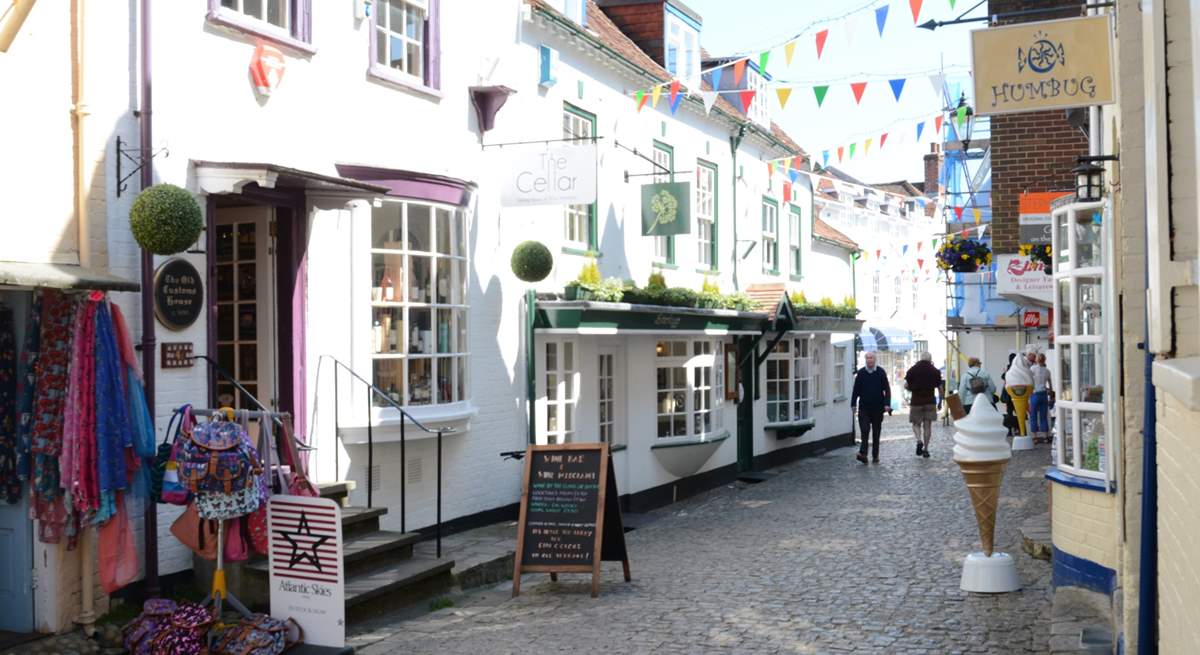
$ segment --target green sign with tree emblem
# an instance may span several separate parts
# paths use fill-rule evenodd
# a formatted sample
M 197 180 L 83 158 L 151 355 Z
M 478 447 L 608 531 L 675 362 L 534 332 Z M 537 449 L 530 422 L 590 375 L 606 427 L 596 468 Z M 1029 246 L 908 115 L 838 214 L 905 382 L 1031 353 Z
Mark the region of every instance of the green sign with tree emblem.
M 655 183 L 642 186 L 641 209 L 643 236 L 666 236 L 690 233 L 691 196 L 690 181 L 676 183 Z

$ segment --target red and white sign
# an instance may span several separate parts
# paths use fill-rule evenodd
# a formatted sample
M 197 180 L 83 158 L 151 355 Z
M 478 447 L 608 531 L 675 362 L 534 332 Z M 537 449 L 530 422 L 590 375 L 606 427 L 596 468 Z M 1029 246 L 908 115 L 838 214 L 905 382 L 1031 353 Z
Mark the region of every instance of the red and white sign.
M 293 619 L 303 628 L 305 644 L 342 648 L 345 642 L 345 601 L 343 555 L 340 507 L 331 499 L 285 495 L 271 496 L 268 504 L 270 592 L 271 615 L 282 620 Z
M 265 97 L 269 97 L 275 88 L 279 85 L 286 67 L 286 61 L 281 51 L 275 47 L 261 42 L 255 48 L 250 65 L 251 76 L 254 83 L 256 92 Z
M 1024 311 L 1022 322 L 1024 328 L 1037 328 L 1041 327 L 1041 313 L 1035 310 L 1033 311 Z
M 1009 255 L 997 255 L 996 292 L 1000 295 L 1026 306 L 1038 306 L 1047 307 L 1052 306 L 1054 297 L 1054 287 L 1053 276 L 1048 274 L 1044 265 L 1025 256 L 1007 254 Z

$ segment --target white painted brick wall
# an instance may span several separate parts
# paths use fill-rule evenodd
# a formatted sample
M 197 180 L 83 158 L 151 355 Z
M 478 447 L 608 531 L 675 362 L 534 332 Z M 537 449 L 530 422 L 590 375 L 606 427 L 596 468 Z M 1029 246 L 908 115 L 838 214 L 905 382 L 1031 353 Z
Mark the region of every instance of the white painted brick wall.
M 1116 500 L 1113 494 L 1052 484 L 1052 532 L 1054 545 L 1065 552 L 1091 561 L 1114 570 L 1117 569 L 1116 534 Z
M 1197 563 L 1197 545 L 1200 541 L 1200 505 L 1195 500 L 1200 497 L 1200 471 L 1195 464 L 1200 458 L 1200 413 L 1190 411 L 1170 395 L 1162 394 L 1158 404 L 1158 531 L 1159 563 L 1158 592 L 1160 653 L 1183 653 L 1200 652 L 1200 567 Z

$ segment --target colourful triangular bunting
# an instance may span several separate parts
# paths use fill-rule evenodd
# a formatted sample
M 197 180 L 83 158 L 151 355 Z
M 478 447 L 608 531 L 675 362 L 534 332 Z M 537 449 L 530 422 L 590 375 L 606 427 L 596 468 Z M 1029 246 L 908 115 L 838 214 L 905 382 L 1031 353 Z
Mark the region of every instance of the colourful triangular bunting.
M 918 20 L 923 0 L 909 0 L 909 4 L 912 11 L 913 19 L 915 25 Z
M 898 103 L 906 81 L 903 77 L 898 79 L 894 79 L 888 80 L 896 100 Z
M 725 69 L 724 67 L 719 67 L 711 70 L 711 78 L 712 88 L 714 91 L 718 91 L 722 90 L 721 85 L 721 81 L 722 75 Z
M 816 99 L 819 108 L 822 105 L 828 90 L 829 86 L 827 85 L 823 85 L 819 86 L 814 86 L 813 89 Z
M 881 134 L 880 140 L 880 144 L 879 144 L 881 149 L 883 148 L 886 142 L 888 135 L 886 132 Z
M 736 87 L 740 86 L 743 78 L 747 60 L 745 59 L 740 59 L 733 64 L 734 82 L 734 86 Z
M 784 47 L 785 59 L 786 64 L 790 66 L 792 61 L 796 44 L 795 40 L 787 43 Z
M 857 143 L 852 143 L 850 144 L 849 145 L 849 158 L 851 158 L 852 159 L 855 153 Z
M 821 56 L 828 36 L 829 31 L 827 28 L 816 33 L 815 40 L 816 38 L 816 49 L 818 60 Z
M 792 91 L 792 87 L 777 87 L 776 91 L 781 109 L 784 109 Z
M 677 97 L 678 97 L 680 89 L 680 83 L 677 79 L 671 81 L 669 88 L 669 100 L 672 105 L 674 105 Z
M 744 113 L 748 113 L 750 106 L 754 99 L 755 94 L 755 90 L 743 90 L 738 93 Z
M 861 99 L 866 88 L 867 82 L 857 82 L 855 83 L 851 83 L 852 90 L 856 100 L 856 104 L 861 104 Z
M 662 85 L 656 85 L 652 90 L 652 97 L 651 104 L 652 108 L 656 108 L 662 92 Z
M 700 91 L 705 108 L 706 114 L 710 112 L 719 94 L 715 91 Z
M 823 167 L 827 167 L 830 156 L 830 151 L 825 149 L 822 153 L 823 163 Z
M 956 117 L 957 125 L 960 130 L 965 122 L 967 114 L 967 108 L 965 105 L 957 108 L 956 113 Z
M 767 66 L 771 51 L 767 50 L 760 53 L 759 60 L 759 72 L 764 75 L 766 74 Z
M 877 27 L 879 35 L 882 37 L 889 12 L 889 5 L 885 4 L 875 10 Z
M 937 96 L 940 101 L 943 95 L 946 76 L 944 73 L 932 74 L 929 79 Z
M 941 133 L 944 116 L 940 114 L 935 117 L 935 130 L 939 136 Z
M 981 223 L 981 210 L 978 208 L 973 208 L 974 221 L 977 226 Z
M 924 120 L 917 124 L 917 137 L 916 135 L 917 140 L 920 140 L 925 124 Z
M 844 148 L 845 147 L 838 147 L 837 150 L 838 159 L 839 163 L 843 160 Z
M 640 112 L 648 100 L 648 96 L 646 95 L 644 90 L 638 90 L 635 97 L 637 105 L 637 111 Z
M 863 152 L 864 155 L 868 153 L 873 140 L 872 138 L 867 138 L 864 143 Z
M 957 220 L 961 222 L 964 209 L 963 207 L 954 207 L 953 210 Z

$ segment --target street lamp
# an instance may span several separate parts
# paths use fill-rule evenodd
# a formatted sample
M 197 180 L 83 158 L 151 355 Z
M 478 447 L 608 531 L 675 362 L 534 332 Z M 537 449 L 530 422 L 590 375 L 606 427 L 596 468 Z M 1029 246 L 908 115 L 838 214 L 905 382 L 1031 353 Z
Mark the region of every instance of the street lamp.
M 960 126 L 957 128 L 959 132 L 959 138 L 964 156 L 969 147 L 971 136 L 973 132 L 975 117 L 973 109 L 966 103 L 965 93 L 960 95 L 959 102 L 955 109 L 955 117 L 960 109 L 965 108 L 965 126 Z
M 1103 191 L 1103 182 L 1104 168 L 1086 160 L 1080 162 L 1073 170 L 1076 177 L 1076 194 L 1078 202 L 1096 202 L 1102 199 Z

